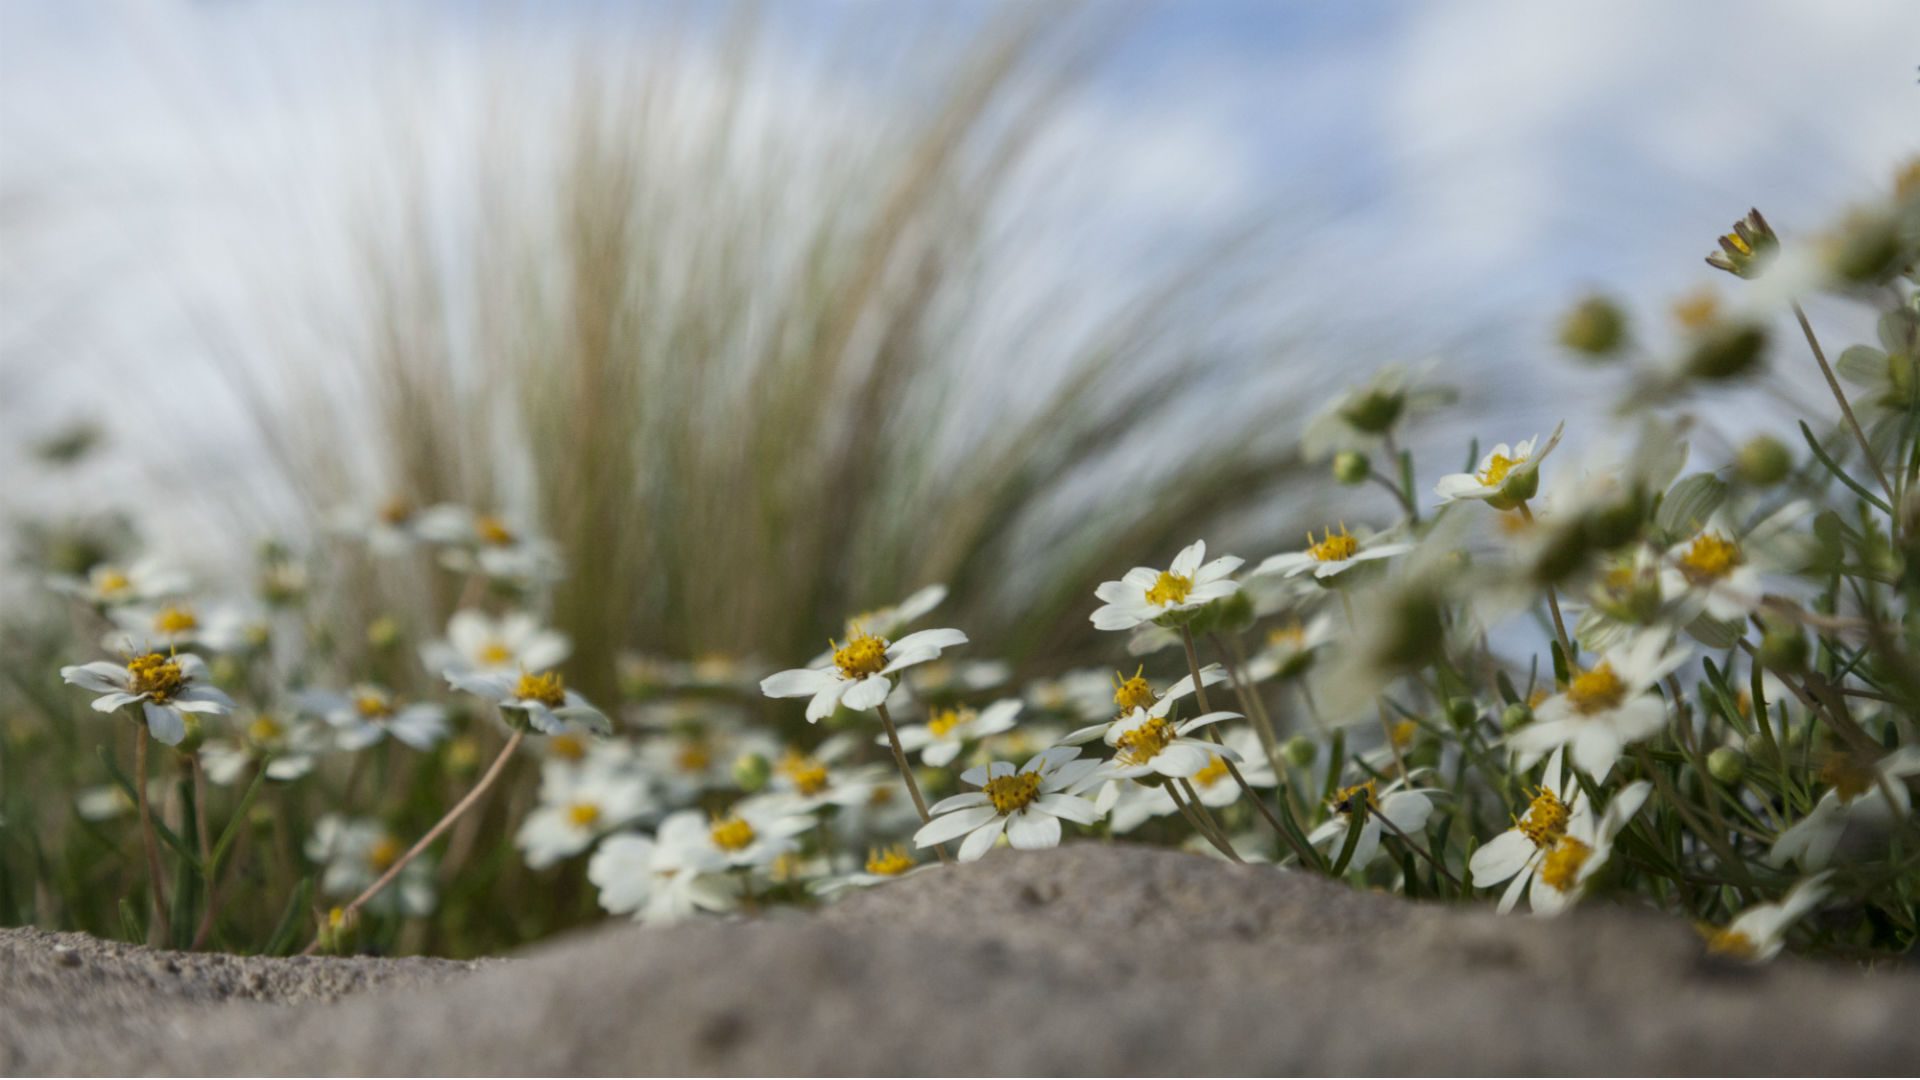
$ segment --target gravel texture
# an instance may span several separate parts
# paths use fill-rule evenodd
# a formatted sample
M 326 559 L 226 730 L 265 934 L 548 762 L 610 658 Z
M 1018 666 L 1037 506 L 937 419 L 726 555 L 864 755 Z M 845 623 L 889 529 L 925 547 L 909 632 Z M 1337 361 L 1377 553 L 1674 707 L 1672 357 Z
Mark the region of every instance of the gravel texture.
M 612 925 L 556 941 L 512 961 L 465 964 L 427 960 L 267 960 L 161 953 L 70 934 L 0 930 L 0 1064 L 9 1072 L 280 1074 L 725 1073 L 983 1074 L 1458 1073 L 1910 1074 L 1920 1062 L 1920 974 L 1783 960 L 1758 969 L 1708 957 L 1692 929 L 1654 912 L 1590 906 L 1551 922 L 1361 893 L 1308 875 L 1152 849 L 1084 844 L 1046 852 L 999 852 L 972 866 L 928 873 L 850 898 L 816 915 L 656 930 Z

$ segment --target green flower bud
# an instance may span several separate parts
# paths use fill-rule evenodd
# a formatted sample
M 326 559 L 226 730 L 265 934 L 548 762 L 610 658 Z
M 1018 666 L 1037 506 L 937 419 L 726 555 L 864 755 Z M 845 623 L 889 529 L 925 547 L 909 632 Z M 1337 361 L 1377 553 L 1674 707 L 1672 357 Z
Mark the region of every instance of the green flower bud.
M 205 728 L 198 713 L 184 713 L 183 717 L 186 730 L 185 737 L 172 748 L 184 755 L 195 755 L 205 742 Z
M 1829 250 L 1829 265 L 1838 276 L 1855 283 L 1878 282 L 1902 270 L 1911 253 L 1905 250 L 1897 221 L 1892 216 L 1876 212 L 1855 212 L 1845 221 L 1841 235 L 1833 241 Z
M 1535 496 L 1539 485 L 1538 468 L 1515 468 L 1508 473 L 1501 482 L 1498 493 L 1486 500 L 1487 504 L 1496 510 L 1507 511 L 1514 509 Z
M 1517 702 L 1509 705 L 1503 710 L 1501 721 L 1502 729 L 1509 731 L 1514 731 L 1532 722 L 1533 716 L 1531 708 L 1524 703 Z
M 1428 588 L 1414 588 L 1393 598 L 1378 658 L 1389 669 L 1412 669 L 1426 666 L 1443 656 L 1445 629 L 1441 600 L 1437 593 Z
M 1766 487 L 1776 484 L 1786 477 L 1793 465 L 1792 453 L 1780 440 L 1764 435 L 1752 440 L 1742 447 L 1735 462 L 1741 478 L 1753 486 Z
M 1473 699 L 1461 697 L 1448 702 L 1446 709 L 1447 720 L 1457 731 L 1471 726 L 1479 715 L 1479 706 Z
M 1766 628 L 1756 652 L 1756 659 L 1767 669 L 1791 673 L 1803 669 L 1810 654 L 1810 642 L 1803 628 L 1796 623 L 1786 620 L 1769 618 L 1765 620 Z
M 1229 633 L 1240 633 L 1249 628 L 1254 620 L 1253 601 L 1245 590 L 1240 590 L 1218 602 L 1218 630 Z
M 449 741 L 446 751 L 445 762 L 448 772 L 457 776 L 462 776 L 472 773 L 479 765 L 479 751 L 476 741 L 470 736 L 462 736 Z
M 1560 327 L 1560 342 L 1568 348 L 1592 358 L 1606 357 L 1618 349 L 1626 338 L 1626 317 L 1621 308 L 1605 296 L 1594 295 L 1583 300 L 1564 317 Z
M 1333 475 L 1338 483 L 1348 486 L 1358 486 L 1366 482 L 1371 474 L 1371 465 L 1367 456 L 1356 451 L 1346 451 L 1336 455 L 1333 461 Z
M 770 780 L 772 773 L 771 763 L 764 755 L 757 753 L 747 753 L 737 758 L 732 766 L 732 778 L 743 792 L 751 794 L 762 790 Z
M 1397 421 L 1403 412 L 1405 404 L 1405 394 L 1397 390 L 1375 389 L 1355 400 L 1340 410 L 1340 416 L 1353 427 L 1368 434 L 1381 434 L 1390 429 Z
M 1286 760 L 1295 767 L 1304 768 L 1310 767 L 1317 758 L 1318 748 L 1312 740 L 1303 735 L 1295 735 L 1288 739 L 1281 750 Z
M 1737 783 L 1744 773 L 1745 755 L 1739 750 L 1726 746 L 1715 748 L 1708 756 L 1707 769 L 1712 778 L 1722 784 L 1731 785 Z
M 1728 379 L 1748 374 L 1763 358 L 1767 337 L 1763 329 L 1755 325 L 1737 324 L 1710 330 L 1702 336 L 1687 358 L 1686 371 L 1694 377 L 1707 380 Z
M 369 626 L 367 632 L 367 641 L 372 648 L 383 651 L 397 646 L 403 638 L 403 629 L 397 617 L 390 615 L 376 618 Z

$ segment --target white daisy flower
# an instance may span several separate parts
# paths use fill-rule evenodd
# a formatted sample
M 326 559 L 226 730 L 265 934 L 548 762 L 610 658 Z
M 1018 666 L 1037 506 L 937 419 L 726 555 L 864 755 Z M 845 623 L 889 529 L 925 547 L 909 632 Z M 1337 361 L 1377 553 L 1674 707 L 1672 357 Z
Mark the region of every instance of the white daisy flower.
M 852 638 L 862 632 L 881 638 L 892 638 L 898 636 L 910 625 L 931 612 L 945 600 L 949 591 L 944 584 L 933 584 L 918 590 L 897 604 L 862 613 L 851 617 L 846 621 L 845 636 Z M 830 654 L 824 654 L 816 659 L 808 666 L 821 667 L 830 659 Z
M 224 692 L 210 685 L 210 676 L 204 661 L 190 652 L 173 655 L 150 652 L 130 659 L 125 667 L 105 660 L 60 669 L 64 681 L 102 695 L 92 702 L 93 709 L 106 714 L 137 703 L 154 738 L 167 745 L 178 745 L 187 735 L 184 713 L 221 714 L 230 712 L 236 705 Z
M 235 653 L 265 644 L 271 636 L 271 624 L 264 614 L 243 605 L 221 604 L 208 607 L 177 600 L 157 607 L 133 605 L 114 609 L 110 614 L 118 629 L 106 635 L 105 646 L 116 650 L 149 649 L 170 649 L 197 644 L 217 653 Z
M 465 609 L 455 612 L 448 622 L 446 638 L 425 643 L 421 648 L 422 663 L 430 671 L 438 673 L 453 670 L 477 672 L 545 671 L 560 665 L 571 653 L 571 643 L 566 635 L 546 627 L 538 617 L 524 612 L 511 612 L 496 619 L 476 610 Z
M 1525 814 L 1518 818 L 1514 827 L 1477 849 L 1468 861 L 1473 886 L 1485 888 L 1509 880 L 1497 909 L 1503 914 L 1512 910 L 1523 893 L 1530 893 L 1530 902 L 1537 913 L 1553 915 L 1571 904 L 1595 872 L 1602 867 L 1613 839 L 1639 809 L 1651 785 L 1639 780 L 1620 791 L 1603 817 L 1596 822 L 1583 790 L 1566 773 L 1560 752 L 1550 757 L 1546 773 L 1547 783 L 1538 788 Z M 1550 784 L 1556 779 L 1573 794 L 1564 803 Z M 1543 887 L 1530 888 L 1538 877 Z
M 1355 539 L 1342 524 L 1340 533 L 1336 534 L 1329 528 L 1323 538 L 1316 542 L 1309 530 L 1307 548 L 1301 551 L 1276 554 L 1262 561 L 1251 574 L 1256 577 L 1277 574 L 1292 577 L 1311 571 L 1316 579 L 1325 580 L 1363 563 L 1395 556 L 1412 550 L 1415 545 L 1408 541 L 1388 539 L 1388 532 Z
M 266 778 L 278 781 L 290 781 L 307 775 L 314 767 L 317 754 L 326 749 L 327 741 L 318 726 L 311 722 L 297 719 L 285 723 L 269 714 L 260 712 L 237 736 L 209 738 L 198 753 L 207 779 L 220 786 L 229 786 L 249 778 L 249 770 L 257 761 L 266 760 Z
M 788 747 L 774 763 L 769 781 L 769 795 L 784 797 L 786 807 L 796 814 L 810 813 L 826 806 L 849 806 L 864 803 L 871 797 L 875 785 L 889 770 L 884 766 L 841 768 L 836 764 L 856 745 L 850 736 L 834 736 L 810 754 L 795 747 Z
M 1646 692 L 1686 660 L 1691 650 L 1683 645 L 1667 648 L 1668 636 L 1664 630 L 1643 634 L 1628 644 L 1603 653 L 1600 664 L 1575 676 L 1566 690 L 1545 700 L 1535 710 L 1536 721 L 1511 735 L 1508 742 L 1517 755 L 1517 767 L 1524 771 L 1548 753 L 1562 747 L 1569 748 L 1573 764 L 1596 779 L 1604 778 L 1628 744 L 1656 735 L 1667 724 L 1668 703 Z
M 1764 590 L 1763 573 L 1788 556 L 1792 526 L 1808 513 L 1808 503 L 1795 501 L 1775 511 L 1741 534 L 1724 509 L 1715 513 L 1698 534 L 1668 550 L 1666 564 L 1661 571 L 1661 590 L 1666 596 L 1684 597 L 1711 618 L 1742 623 L 1759 605 Z
M 626 832 L 603 840 L 588 863 L 587 877 L 599 890 L 599 903 L 605 910 L 617 914 L 631 913 L 637 921 L 657 925 L 681 922 L 699 913 L 723 913 L 739 906 L 739 883 L 727 872 L 728 862 L 716 853 L 659 843 L 651 836 Z M 695 825 L 699 825 L 699 813 L 687 810 Z
M 1099 762 L 1078 759 L 1079 748 L 1067 746 L 1048 749 L 1016 770 L 1010 762 L 998 761 L 965 771 L 960 780 L 983 790 L 950 796 L 931 807 L 932 820 L 916 832 L 912 840 L 922 849 L 966 834 L 957 856 L 962 862 L 980 859 L 1004 832 L 1013 847 L 1027 849 L 1054 847 L 1061 841 L 1061 818 L 1089 826 L 1100 818 L 1092 802 L 1065 791 L 1086 779 Z
M 1063 741 L 1070 745 L 1080 745 L 1107 734 L 1118 725 L 1129 720 L 1133 711 L 1145 709 L 1151 717 L 1166 717 L 1177 703 L 1194 693 L 1195 685 L 1192 675 L 1185 675 L 1171 684 L 1163 694 L 1156 694 L 1142 667 L 1131 678 L 1118 671 L 1112 672 L 1110 684 L 1103 688 L 1111 690 L 1109 704 L 1099 711 L 1110 714 L 1110 719 L 1078 729 L 1066 735 Z M 1228 677 L 1219 664 L 1208 664 L 1201 668 L 1201 686 L 1214 686 L 1228 681 Z M 1112 710 L 1117 708 L 1117 715 L 1111 715 Z
M 103 563 L 92 566 L 84 577 L 76 575 L 53 575 L 48 578 L 49 587 L 62 594 L 72 596 L 96 607 L 106 608 L 126 604 L 149 603 L 185 593 L 191 585 L 186 575 L 169 569 L 148 557 L 125 566 Z
M 883 704 L 892 691 L 890 676 L 911 666 L 937 659 L 945 648 L 967 643 L 966 634 L 953 628 L 917 631 L 891 643 L 886 638 L 855 629 L 844 646 L 834 646 L 828 659 L 830 666 L 790 669 L 766 677 L 760 684 L 763 694 L 775 698 L 810 697 L 805 719 L 813 723 L 832 714 L 839 705 L 860 712 Z
M 560 734 L 576 724 L 599 735 L 609 735 L 613 731 L 609 719 L 577 692 L 565 689 L 561 674 L 548 670 L 530 673 L 468 673 L 449 671 L 443 674 L 454 687 L 496 702 L 500 708 L 523 714 L 534 731 L 544 734 Z
M 533 587 L 552 585 L 565 577 L 565 566 L 557 546 L 548 539 L 533 535 L 496 515 L 476 513 L 464 507 L 444 503 L 421 512 L 416 528 L 421 537 L 442 546 L 441 563 L 457 573 L 478 573 L 487 577 Z
M 1712 953 L 1757 963 L 1771 959 L 1782 950 L 1786 929 L 1818 906 L 1830 893 L 1825 883 L 1831 875 L 1831 870 L 1813 875 L 1795 884 L 1780 901 L 1755 905 L 1744 910 L 1724 929 L 1703 928 L 1707 933 L 1707 948 Z
M 772 761 L 780 754 L 780 742 L 767 732 L 712 718 L 702 723 L 673 725 L 672 729 L 643 739 L 640 751 L 640 762 L 670 803 L 683 804 L 693 801 L 701 792 L 734 787 L 734 764 L 752 754 Z
M 1399 778 L 1379 789 L 1375 780 L 1341 789 L 1328 802 L 1333 815 L 1307 835 L 1307 841 L 1336 855 L 1343 849 L 1350 828 L 1351 812 L 1357 804 L 1364 803 L 1367 814 L 1348 863 L 1349 869 L 1365 868 L 1379 852 L 1383 826 L 1380 819 L 1384 818 L 1401 832 L 1411 836 L 1424 829 L 1433 808 L 1427 789 L 1409 789 L 1405 778 Z
M 599 836 L 628 825 L 655 808 L 643 778 L 629 769 L 594 765 L 579 767 L 560 759 L 543 763 L 538 806 L 529 812 L 515 835 L 515 844 L 524 851 L 528 867 L 540 870 L 587 849 Z
M 760 796 L 741 800 L 722 816 L 711 818 L 699 811 L 688 810 L 669 815 L 658 828 L 656 842 L 701 865 L 718 857 L 725 867 L 765 869 L 782 856 L 799 851 L 798 836 L 814 826 L 814 816 L 792 813 L 785 799 Z
M 389 869 L 406 852 L 406 845 L 373 819 L 349 819 L 338 813 L 327 813 L 316 820 L 304 850 L 308 859 L 324 866 L 319 889 L 325 896 L 356 897 Z M 436 901 L 432 858 L 424 853 L 402 869 L 393 883 L 368 901 L 364 909 L 375 914 L 398 913 L 407 917 L 422 917 L 432 912 Z
M 1907 777 L 1920 775 L 1920 747 L 1907 747 L 1870 762 L 1850 753 L 1833 756 L 1823 767 L 1819 776 L 1830 785 L 1807 816 L 1777 836 L 1768 858 L 1774 866 L 1796 861 L 1803 870 L 1821 870 L 1829 863 L 1848 826 L 1883 827 L 1906 818 L 1911 812 L 1911 797 L 1906 784 Z
M 905 878 L 932 868 L 935 863 L 919 863 L 914 859 L 905 845 L 892 845 L 885 848 L 870 848 L 861 870 L 828 876 L 812 882 L 808 891 L 823 897 L 829 897 L 849 889 L 866 888 Z
M 1275 678 L 1289 679 L 1302 675 L 1313 662 L 1315 651 L 1336 638 L 1335 623 L 1331 612 L 1322 612 L 1304 623 L 1296 619 L 1268 630 L 1264 646 L 1248 660 L 1245 670 L 1249 681 L 1262 682 Z
M 420 534 L 421 512 L 412 501 L 402 496 L 392 496 L 370 510 L 357 506 L 340 507 L 331 515 L 329 525 L 335 534 L 365 542 L 374 554 L 385 557 L 396 556 L 412 550 L 426 538 Z
M 1004 732 L 1013 728 L 1023 703 L 1018 698 L 1005 698 L 977 711 L 965 705 L 933 710 L 926 723 L 901 726 L 898 733 L 902 748 L 909 753 L 918 751 L 924 764 L 933 767 L 946 767 L 958 757 L 968 741 Z M 883 735 L 875 742 L 885 746 Z
M 1436 485 L 1436 493 L 1441 496 L 1441 505 L 1470 500 L 1484 501 L 1496 510 L 1511 510 L 1533 497 L 1538 490 L 1538 468 L 1559 442 L 1564 429 L 1563 420 L 1542 447 L 1537 436 L 1511 447 L 1504 443 L 1496 445 L 1483 459 L 1477 472 L 1444 475 Z
M 1573 906 L 1584 892 L 1590 879 L 1606 865 L 1613 841 L 1640 809 L 1653 785 L 1643 779 L 1627 785 L 1614 795 L 1603 814 L 1596 819 L 1583 801 L 1578 803 L 1568 823 L 1566 833 L 1539 863 L 1535 883 L 1528 894 L 1531 908 L 1535 914 L 1546 916 L 1558 915 Z
M 1229 577 L 1244 561 L 1236 556 L 1224 556 L 1205 563 L 1206 546 L 1204 540 L 1196 541 L 1176 555 L 1168 571 L 1159 571 L 1146 567 L 1134 567 L 1121 580 L 1104 582 L 1096 590 L 1096 597 L 1106 603 L 1090 615 L 1093 625 L 1100 630 L 1130 630 L 1142 623 L 1200 608 L 1211 601 L 1233 595 L 1240 586 Z
M 1124 780 L 1115 780 L 1104 783 L 1094 801 L 1096 809 L 1106 816 L 1113 835 L 1126 835 L 1152 819 L 1176 813 L 1179 808 L 1166 784 L 1150 785 Z
M 1101 769 L 1102 774 L 1119 780 L 1154 774 L 1172 778 L 1188 779 L 1211 767 L 1216 758 L 1223 757 L 1237 764 L 1241 760 L 1238 753 L 1226 747 L 1191 735 L 1198 729 L 1224 720 L 1239 718 L 1240 713 L 1217 711 L 1175 723 L 1146 709 L 1135 709 L 1132 713 L 1107 726 L 1102 739 L 1117 752 Z
M 1364 384 L 1349 387 L 1320 410 L 1306 425 L 1301 438 L 1302 456 L 1316 462 L 1344 450 L 1367 452 L 1378 447 L 1387 431 L 1409 416 L 1453 401 L 1454 391 L 1440 386 L 1413 385 L 1409 372 L 1401 365 L 1388 365 L 1377 370 Z
M 1070 671 L 1055 678 L 1034 680 L 1027 685 L 1024 696 L 1028 705 L 1038 711 L 1067 714 L 1070 718 L 1087 719 L 1108 715 L 1113 687 L 1108 670 L 1097 668 Z
M 357 684 L 344 694 L 321 691 L 309 691 L 295 695 L 294 701 L 302 709 L 323 719 L 333 727 L 338 745 L 342 750 L 357 751 L 374 745 L 389 734 L 410 748 L 421 751 L 430 750 L 448 732 L 445 708 L 438 704 L 427 702 L 405 704 L 388 690 L 372 684 Z

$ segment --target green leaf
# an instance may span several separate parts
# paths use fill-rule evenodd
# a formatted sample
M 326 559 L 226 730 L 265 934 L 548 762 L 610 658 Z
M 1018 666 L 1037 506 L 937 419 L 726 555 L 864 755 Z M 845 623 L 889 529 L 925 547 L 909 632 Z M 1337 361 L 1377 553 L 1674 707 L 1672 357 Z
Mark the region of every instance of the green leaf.
M 202 868 L 196 855 L 184 842 L 155 815 L 149 814 L 156 834 L 197 872 Z M 132 781 L 121 771 L 108 748 L 104 746 L 96 746 L 96 753 L 107 768 L 112 778 L 137 808 L 140 804 L 140 797 Z
M 248 813 L 267 775 L 267 766 L 271 759 L 263 758 L 257 766 L 255 775 L 241 801 L 232 814 L 210 854 L 210 865 L 207 869 L 209 875 L 217 874 L 226 852 L 238 835 L 238 831 L 246 821 Z
M 1891 516 L 1891 508 L 1884 501 L 1846 474 L 1827 452 L 1823 449 L 1807 424 L 1801 420 L 1799 427 L 1811 451 L 1823 466 L 1845 485 L 1882 512 Z
M 1856 345 L 1846 349 L 1840 354 L 1835 363 L 1836 374 L 1850 383 L 1865 388 L 1884 391 L 1888 388 L 1890 382 L 1887 352 L 1865 345 Z
M 1681 480 L 1670 489 L 1661 501 L 1655 517 L 1655 525 L 1664 532 L 1676 537 L 1690 536 L 1700 531 L 1726 499 L 1729 485 L 1709 473 L 1695 473 Z
M 289 900 L 288 904 L 267 943 L 260 952 L 262 956 L 280 956 L 285 955 L 301 922 L 311 898 L 313 879 L 309 876 L 301 879 Z

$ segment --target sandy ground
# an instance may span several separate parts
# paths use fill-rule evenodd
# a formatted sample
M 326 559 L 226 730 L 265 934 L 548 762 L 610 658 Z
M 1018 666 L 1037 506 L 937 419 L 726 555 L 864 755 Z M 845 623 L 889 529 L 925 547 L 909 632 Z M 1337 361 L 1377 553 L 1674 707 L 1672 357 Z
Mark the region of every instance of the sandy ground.
M 1141 848 L 1080 845 L 1043 853 L 998 852 L 975 866 L 925 873 L 804 917 L 651 930 L 619 924 L 561 939 L 509 962 L 345 959 L 273 960 L 175 954 L 39 930 L 0 930 L 0 1067 L 11 1073 L 929 1073 L 942 1074 L 1069 1073 L 1911 1073 L 1920 1061 L 1920 975 L 1784 960 L 1756 969 L 1707 957 L 1692 929 L 1652 912 L 1588 907 L 1553 923 L 1359 893 L 1308 875 Z

